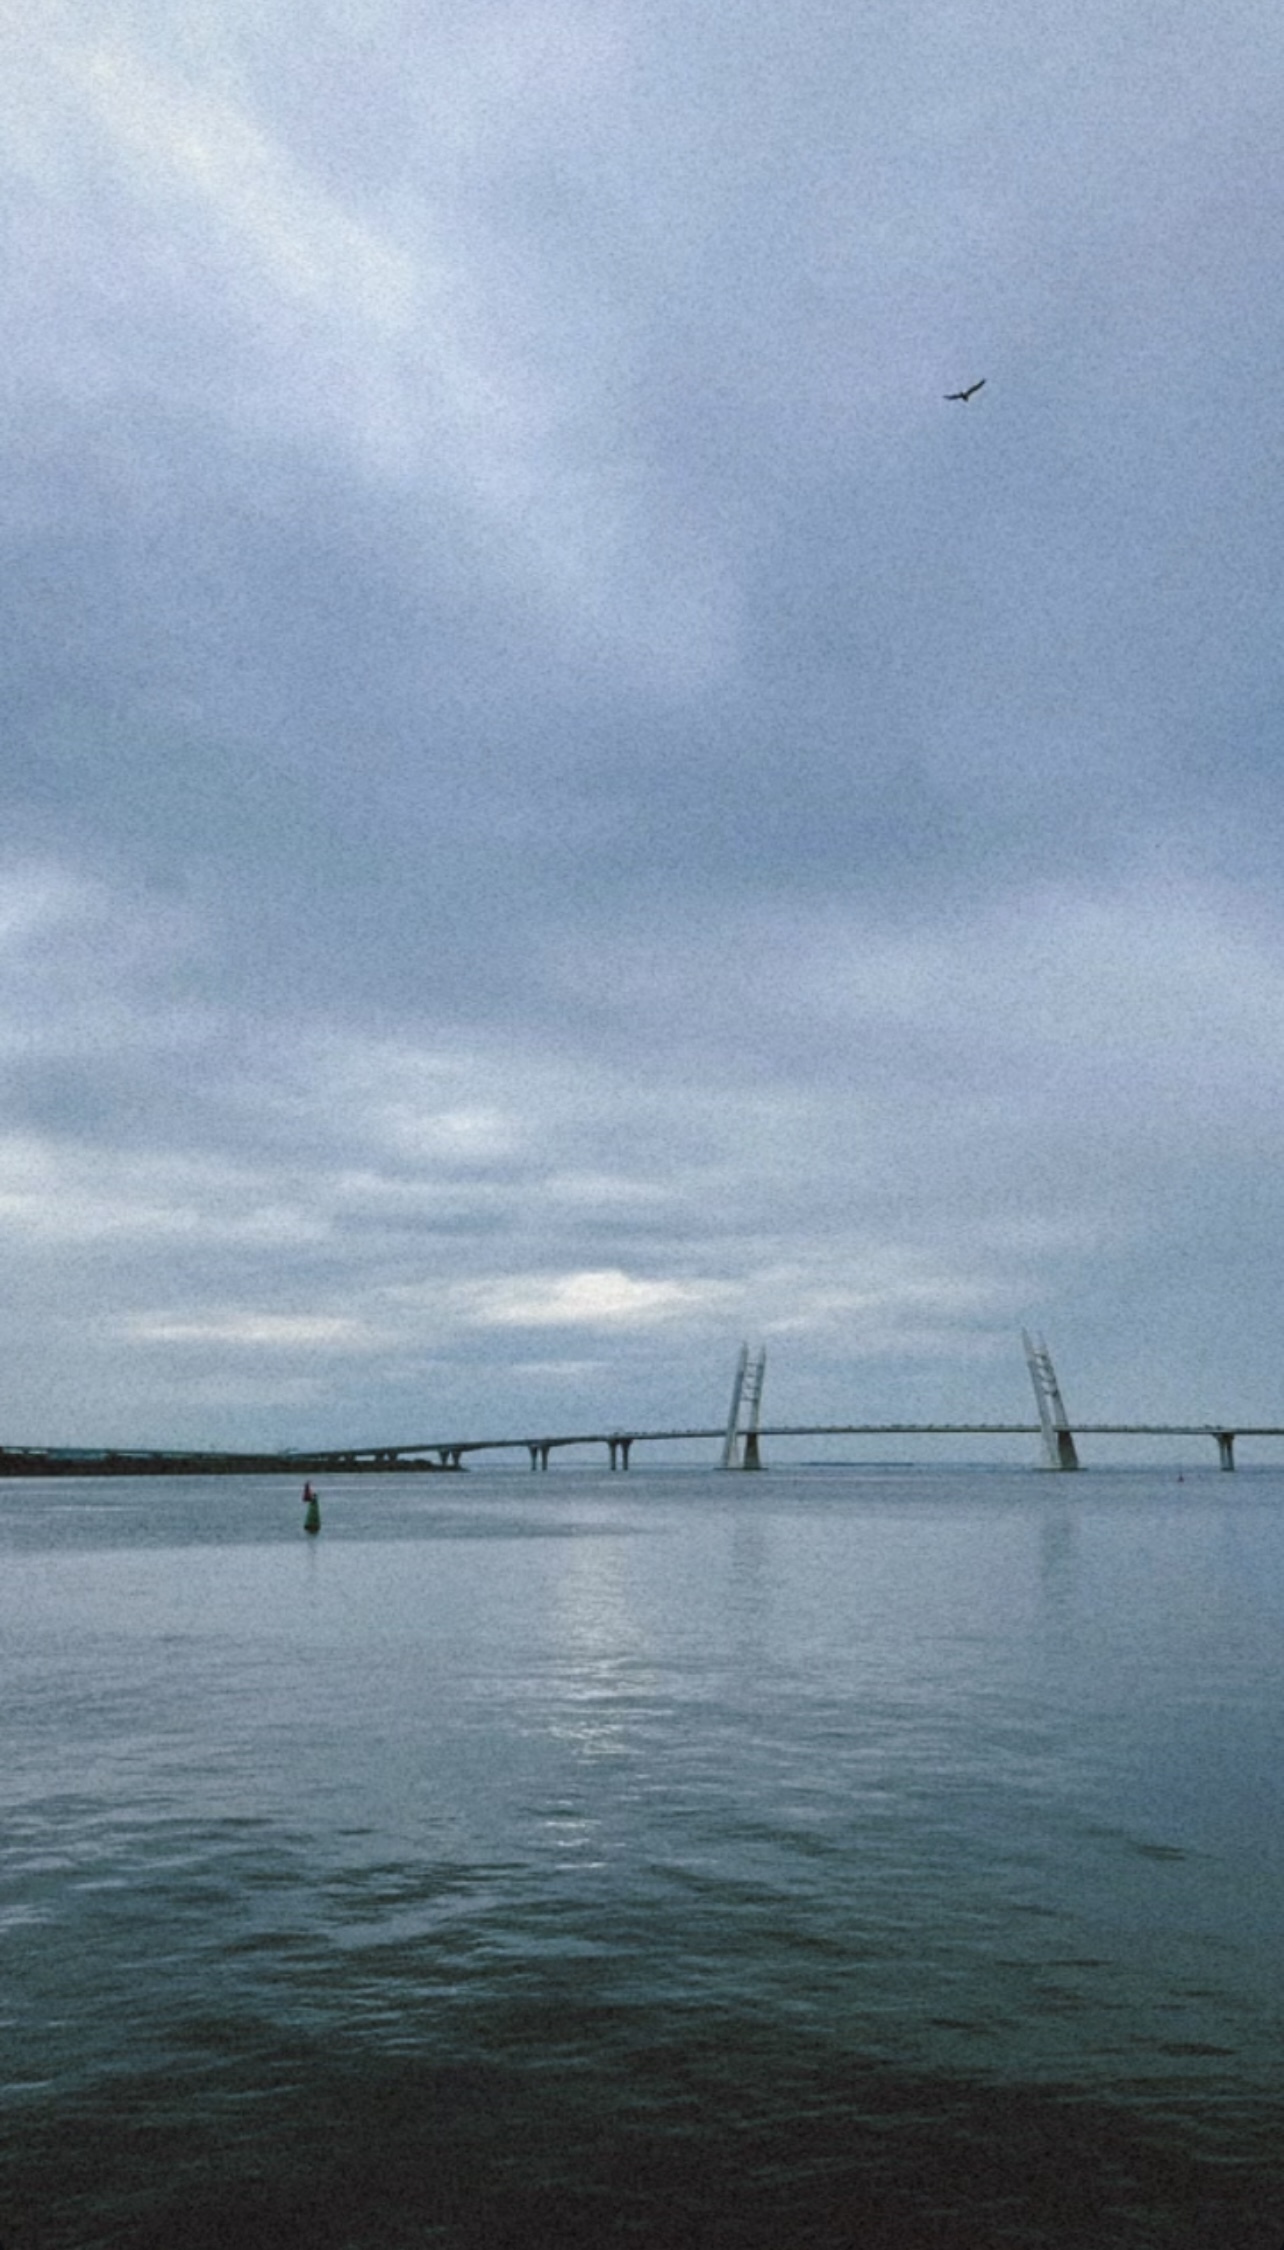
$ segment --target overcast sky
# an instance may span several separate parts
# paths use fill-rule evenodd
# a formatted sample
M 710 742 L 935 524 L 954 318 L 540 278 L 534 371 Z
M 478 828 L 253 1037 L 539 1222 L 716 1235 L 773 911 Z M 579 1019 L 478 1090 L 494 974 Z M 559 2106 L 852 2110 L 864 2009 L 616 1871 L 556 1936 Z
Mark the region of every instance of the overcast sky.
M 1284 1420 L 1284 787 L 1281 783 L 1284 37 L 1276 0 L 860 0 L 549 0 L 8 0 L 0 33 L 0 143 L 6 190 L 0 894 L 0 1442 L 298 1445 L 719 1420 L 742 1336 L 768 1343 L 767 1419 L 1032 1415 L 1019 1328 L 1044 1329 L 1075 1415 Z

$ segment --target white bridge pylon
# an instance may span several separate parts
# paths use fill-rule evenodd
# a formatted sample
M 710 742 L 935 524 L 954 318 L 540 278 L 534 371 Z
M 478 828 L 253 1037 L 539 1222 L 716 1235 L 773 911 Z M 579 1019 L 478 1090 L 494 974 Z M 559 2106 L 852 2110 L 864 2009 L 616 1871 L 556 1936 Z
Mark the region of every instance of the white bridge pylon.
M 759 1428 L 766 1359 L 765 1345 L 752 1349 L 747 1343 L 741 1346 L 734 1380 L 721 1462 L 722 1469 L 758 1470 L 762 1466 L 759 1447 Z
M 1023 1328 L 1022 1338 L 1037 1404 L 1048 1468 L 1061 1471 L 1076 1471 L 1080 1466 L 1072 1432 L 1049 1351 L 1042 1335 L 1034 1338 Z

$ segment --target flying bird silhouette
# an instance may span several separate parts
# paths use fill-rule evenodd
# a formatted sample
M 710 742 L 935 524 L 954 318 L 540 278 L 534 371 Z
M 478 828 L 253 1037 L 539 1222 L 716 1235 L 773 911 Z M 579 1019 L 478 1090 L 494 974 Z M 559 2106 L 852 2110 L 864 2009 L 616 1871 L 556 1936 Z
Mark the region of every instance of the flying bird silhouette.
M 985 385 L 986 378 L 982 378 L 967 388 L 954 393 L 944 395 L 948 401 L 960 401 L 965 403 Z

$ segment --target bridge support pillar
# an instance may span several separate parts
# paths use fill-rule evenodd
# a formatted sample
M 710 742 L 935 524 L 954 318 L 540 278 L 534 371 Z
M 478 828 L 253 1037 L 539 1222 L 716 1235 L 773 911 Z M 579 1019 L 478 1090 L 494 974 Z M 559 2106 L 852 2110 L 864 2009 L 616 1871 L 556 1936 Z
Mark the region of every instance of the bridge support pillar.
M 527 1441 L 531 1470 L 548 1471 L 550 1446 L 549 1441 Z
M 1218 1447 L 1219 1467 L 1224 1471 L 1235 1471 L 1234 1449 L 1235 1432 L 1219 1428 L 1213 1432 Z
M 1039 1414 L 1047 1466 L 1058 1471 L 1078 1471 L 1079 1465 L 1075 1443 L 1049 1351 L 1042 1337 L 1034 1339 L 1023 1329 L 1022 1338 Z
M 752 1352 L 746 1343 L 740 1351 L 734 1380 L 721 1465 L 725 1469 L 759 1470 L 762 1466 L 759 1445 L 759 1430 L 762 1395 L 765 1377 L 766 1350 L 763 1346 Z
M 628 1471 L 630 1464 L 629 1457 L 633 1439 L 629 1437 L 614 1436 L 608 1439 L 611 1471 Z

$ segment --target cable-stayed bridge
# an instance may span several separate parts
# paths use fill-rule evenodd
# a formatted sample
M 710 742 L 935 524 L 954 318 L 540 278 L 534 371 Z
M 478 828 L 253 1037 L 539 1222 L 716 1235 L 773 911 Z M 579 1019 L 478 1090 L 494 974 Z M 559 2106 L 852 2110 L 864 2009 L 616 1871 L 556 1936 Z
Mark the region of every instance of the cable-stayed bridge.
M 0 1447 L 0 1477 L 69 1475 L 344 1473 L 461 1470 L 471 1456 L 527 1453 L 532 1470 L 547 1470 L 554 1453 L 601 1447 L 612 1470 L 628 1470 L 633 1448 L 693 1441 L 724 1442 L 723 1426 L 561 1432 L 551 1435 L 436 1439 L 405 1444 L 248 1453 L 192 1450 Z M 842 1437 L 868 1439 L 932 1437 L 1041 1438 L 1041 1427 L 1035 1422 L 917 1422 L 901 1421 L 762 1425 L 757 1433 L 760 1441 Z M 1141 1422 L 1091 1423 L 1075 1420 L 1075 1436 L 1157 1437 L 1212 1440 L 1222 1469 L 1235 1469 L 1234 1445 L 1238 1439 L 1284 1439 L 1284 1425 Z M 742 1468 L 765 1466 L 760 1460 L 727 1465 Z M 1075 1464 L 1039 1462 L 1043 1467 L 1079 1467 Z
M 532 1471 L 547 1471 L 554 1454 L 585 1448 L 603 1448 L 611 1471 L 628 1471 L 634 1447 L 708 1441 L 721 1443 L 720 1464 L 724 1469 L 761 1470 L 763 1442 L 836 1437 L 876 1439 L 928 1437 L 1033 1438 L 1041 1441 L 1044 1467 L 1063 1472 L 1079 1469 L 1076 1437 L 1172 1438 L 1213 1440 L 1221 1469 L 1234 1470 L 1237 1438 L 1284 1438 L 1284 1424 L 1144 1421 L 1070 1422 L 1046 1343 L 1025 1335 L 1023 1340 L 1039 1417 L 1036 1422 L 931 1420 L 761 1424 L 766 1349 L 741 1348 L 726 1423 L 712 1426 L 608 1429 L 499 1437 L 464 1435 L 399 1443 L 252 1453 L 141 1448 L 93 1449 L 0 1446 L 0 1477 L 65 1475 L 226 1474 L 313 1474 L 461 1471 L 471 1456 L 526 1452 Z
M 261 1453 L 178 1451 L 159 1449 L 67 1449 L 28 1447 L 0 1448 L 0 1475 L 197 1473 L 452 1471 L 464 1468 L 467 1456 L 526 1452 L 532 1469 L 547 1471 L 553 1454 L 581 1448 L 604 1448 L 611 1470 L 628 1470 L 633 1447 L 697 1441 L 727 1441 L 724 1426 L 597 1430 L 535 1436 L 435 1439 L 398 1444 Z M 865 1424 L 777 1425 L 755 1433 L 760 1439 L 840 1435 L 875 1436 L 929 1434 L 1039 1435 L 1038 1424 L 998 1423 L 952 1424 Z M 761 1459 L 720 1461 L 718 1466 L 762 1468 Z
M 463 1468 L 465 1456 L 498 1452 L 528 1452 L 531 1470 L 547 1470 L 553 1453 L 582 1447 L 605 1448 L 611 1470 L 628 1470 L 632 1447 L 690 1441 L 726 1441 L 723 1427 L 707 1427 L 575 1433 L 534 1438 L 469 1439 L 401 1448 L 374 1448 L 326 1456 L 316 1464 L 329 1470 Z M 1040 1423 L 996 1422 L 855 1422 L 760 1425 L 756 1433 L 759 1441 L 821 1437 L 889 1438 L 950 1436 L 1042 1438 Z M 1079 1436 L 1162 1437 L 1211 1439 L 1216 1443 L 1221 1468 L 1235 1469 L 1234 1445 L 1237 1438 L 1284 1438 L 1284 1425 L 1236 1426 L 1165 1423 L 1091 1423 L 1076 1421 L 1073 1433 Z M 759 1459 L 718 1464 L 727 1467 L 759 1470 L 765 1464 Z M 1077 1460 L 1038 1464 L 1062 1470 L 1081 1466 Z

